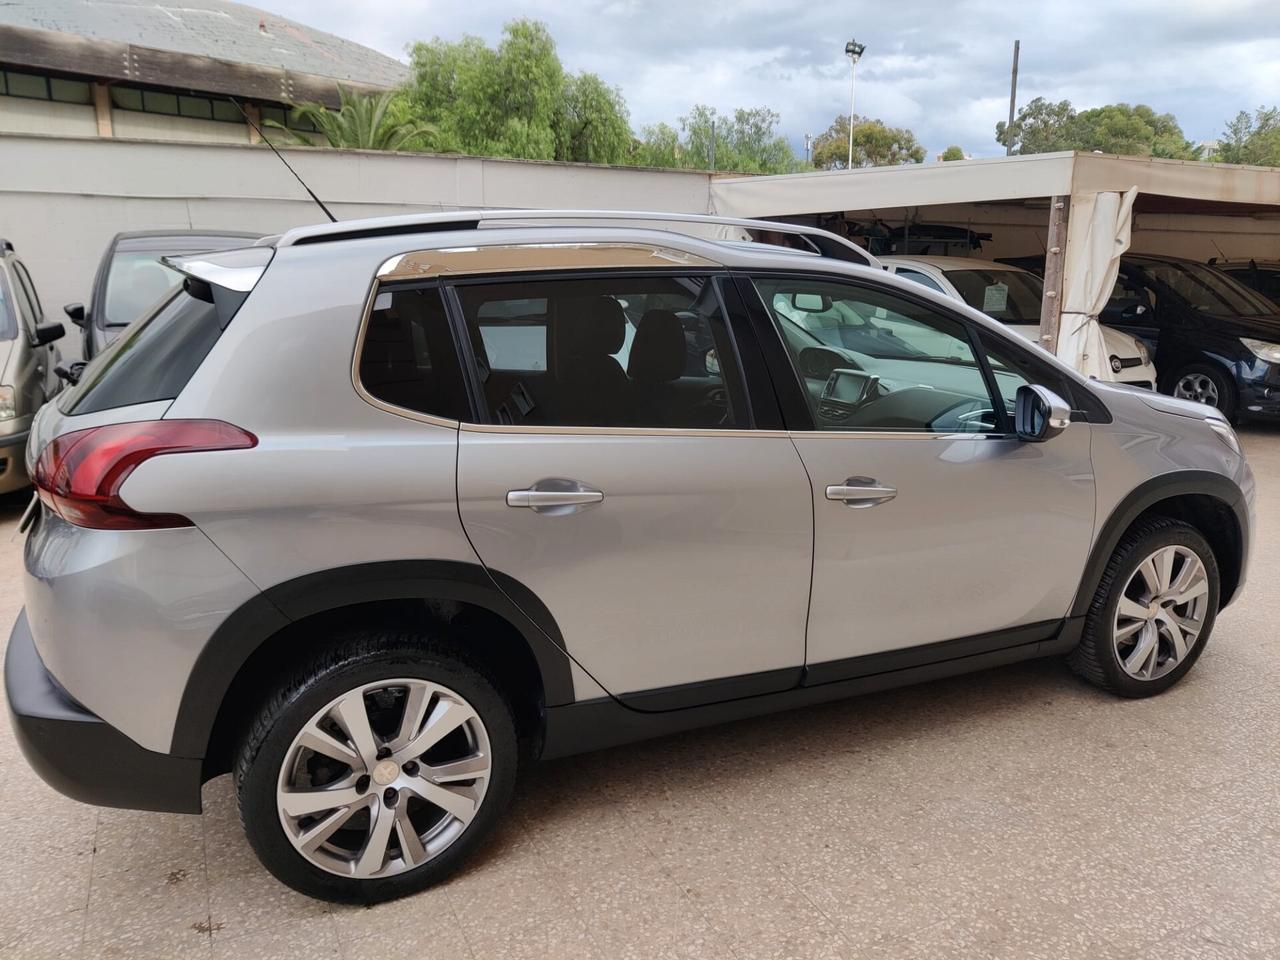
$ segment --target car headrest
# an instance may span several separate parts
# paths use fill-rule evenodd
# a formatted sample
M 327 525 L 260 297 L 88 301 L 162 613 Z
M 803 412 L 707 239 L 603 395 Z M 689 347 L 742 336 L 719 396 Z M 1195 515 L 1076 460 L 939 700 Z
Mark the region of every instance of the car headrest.
M 563 363 L 574 359 L 597 358 L 611 355 L 620 350 L 624 343 L 626 322 L 621 305 L 614 299 L 604 296 L 569 297 L 556 300 L 552 328 L 557 361 Z
M 644 314 L 637 329 L 630 353 L 627 374 L 633 381 L 645 383 L 661 383 L 679 379 L 683 374 L 686 361 L 686 343 L 682 321 L 673 311 L 653 308 Z

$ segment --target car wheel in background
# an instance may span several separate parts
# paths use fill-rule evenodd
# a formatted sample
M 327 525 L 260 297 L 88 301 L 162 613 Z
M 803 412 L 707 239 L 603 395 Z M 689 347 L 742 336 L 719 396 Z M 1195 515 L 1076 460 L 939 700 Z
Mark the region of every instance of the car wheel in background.
M 304 666 L 269 698 L 246 736 L 237 759 L 235 778 L 242 821 L 250 842 L 263 864 L 282 882 L 308 895 L 335 901 L 379 902 L 415 892 L 449 875 L 489 833 L 510 799 L 517 769 L 517 738 L 510 708 L 485 670 L 451 645 L 426 637 L 364 632 L 343 638 Z
M 1194 526 L 1175 520 L 1157 516 L 1140 522 L 1123 535 L 1104 571 L 1086 618 L 1081 642 L 1068 658 L 1072 668 L 1089 682 L 1122 696 L 1135 698 L 1156 695 L 1174 684 L 1189 671 L 1209 639 L 1219 603 L 1219 570 L 1210 545 Z
M 1172 396 L 1212 405 L 1219 410 L 1230 420 L 1234 421 L 1236 410 L 1236 389 L 1232 379 L 1225 370 L 1208 364 L 1191 364 L 1175 373 L 1170 382 Z

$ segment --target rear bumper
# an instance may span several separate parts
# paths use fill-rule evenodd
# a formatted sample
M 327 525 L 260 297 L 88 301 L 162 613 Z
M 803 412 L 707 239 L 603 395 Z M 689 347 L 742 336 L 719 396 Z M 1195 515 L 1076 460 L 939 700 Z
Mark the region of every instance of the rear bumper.
M 147 750 L 74 701 L 61 689 L 46 669 L 36 650 L 24 609 L 11 631 L 4 670 L 11 725 L 25 758 L 46 783 L 70 798 L 95 805 L 171 812 L 200 813 L 202 760 L 166 755 Z

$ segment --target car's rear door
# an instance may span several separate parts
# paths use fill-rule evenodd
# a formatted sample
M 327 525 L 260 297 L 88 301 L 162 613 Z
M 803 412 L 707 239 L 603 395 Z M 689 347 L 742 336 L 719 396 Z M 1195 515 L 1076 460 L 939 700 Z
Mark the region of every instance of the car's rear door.
M 751 347 L 734 339 L 745 319 L 735 286 L 713 272 L 672 269 L 664 268 L 587 274 L 481 277 L 452 284 L 451 299 L 472 351 L 481 423 L 463 423 L 459 434 L 458 493 L 462 522 L 476 552 L 501 583 L 518 582 L 517 603 L 544 605 L 560 641 L 599 687 L 637 709 L 660 710 L 785 689 L 800 681 L 810 578 L 812 511 L 805 469 L 781 422 L 767 377 Z M 593 686 L 580 676 L 579 695 Z M 641 263 L 665 263 L 648 255 Z
M 754 277 L 758 315 L 771 333 L 780 395 L 797 397 L 787 410 L 793 438 L 812 479 L 815 542 L 812 599 L 808 625 L 806 683 L 819 683 L 1047 639 L 1070 607 L 1093 531 L 1094 487 L 1088 423 L 1077 423 L 1046 444 L 1023 443 L 1011 435 L 1008 415 L 1018 385 L 1034 381 L 1068 392 L 1064 377 L 1020 345 L 977 327 L 932 303 L 871 282 L 779 274 Z M 842 304 L 867 319 L 868 328 L 854 348 L 833 350 L 790 319 L 799 303 Z

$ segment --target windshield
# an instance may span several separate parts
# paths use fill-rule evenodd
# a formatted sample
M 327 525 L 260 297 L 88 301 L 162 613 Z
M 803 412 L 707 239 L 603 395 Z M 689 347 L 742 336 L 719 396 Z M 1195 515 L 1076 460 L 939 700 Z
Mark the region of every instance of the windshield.
M 1275 313 L 1275 305 L 1226 274 L 1210 267 L 1192 262 L 1173 262 L 1141 261 L 1139 265 L 1150 278 L 1168 287 L 1194 309 L 1211 314 L 1243 316 Z
M 1043 282 L 1038 276 L 1026 272 L 994 268 L 947 271 L 946 275 L 958 292 L 965 303 L 1004 323 L 1013 324 L 1036 324 L 1040 322 Z
M 7 283 L 3 270 L 0 270 L 0 340 L 10 340 L 16 338 L 17 332 L 16 319 L 14 315 L 14 306 L 8 297 Z
M 98 322 L 104 327 L 123 327 L 139 317 L 164 296 L 182 277 L 161 263 L 158 258 L 163 254 L 156 252 L 123 252 L 113 258 L 106 281 L 103 315 Z

